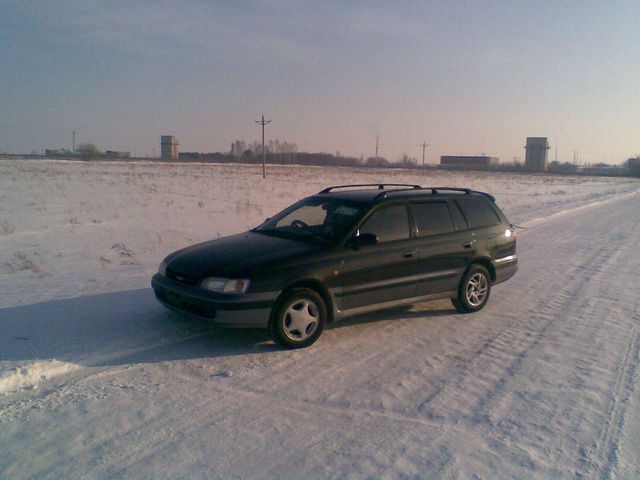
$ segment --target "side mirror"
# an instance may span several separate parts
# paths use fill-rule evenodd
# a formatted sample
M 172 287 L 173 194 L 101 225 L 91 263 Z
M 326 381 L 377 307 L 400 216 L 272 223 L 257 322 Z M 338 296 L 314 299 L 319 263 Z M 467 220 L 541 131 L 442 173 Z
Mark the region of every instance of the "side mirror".
M 378 239 L 377 235 L 370 233 L 364 233 L 352 238 L 350 242 L 349 241 L 349 246 L 355 250 L 357 250 L 362 247 L 371 246 L 378 244 Z

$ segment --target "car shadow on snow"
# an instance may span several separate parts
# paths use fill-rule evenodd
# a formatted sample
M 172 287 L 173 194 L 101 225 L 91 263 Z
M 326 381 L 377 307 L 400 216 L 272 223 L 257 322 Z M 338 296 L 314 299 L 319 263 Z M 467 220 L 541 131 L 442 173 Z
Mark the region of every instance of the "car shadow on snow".
M 151 363 L 184 359 L 261 354 L 282 350 L 271 341 L 266 330 L 226 329 L 195 319 L 186 318 L 169 312 L 157 302 L 151 289 L 147 288 L 51 301 L 30 305 L 0 309 L 0 361 L 24 361 L 53 359 L 89 367 L 147 362 Z M 445 305 L 444 309 L 397 308 L 350 318 L 330 325 L 331 329 L 386 320 L 452 315 L 453 311 Z
M 13 361 L 54 359 L 84 366 L 95 366 L 249 354 L 275 350 L 275 346 L 269 341 L 267 333 L 259 330 L 239 330 L 223 329 L 171 313 L 158 303 L 151 289 L 147 288 L 51 301 L 30 305 L 0 309 L 0 361 Z

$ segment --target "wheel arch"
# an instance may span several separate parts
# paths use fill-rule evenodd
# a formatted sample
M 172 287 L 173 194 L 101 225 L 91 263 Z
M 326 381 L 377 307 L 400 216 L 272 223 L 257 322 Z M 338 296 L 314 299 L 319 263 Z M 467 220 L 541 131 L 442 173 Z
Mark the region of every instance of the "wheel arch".
M 322 282 L 317 279 L 309 278 L 305 279 L 297 280 L 284 288 L 276 301 L 276 305 L 282 297 L 290 292 L 294 289 L 299 288 L 308 288 L 318 293 L 325 303 L 328 317 L 328 322 L 334 322 L 334 302 L 328 290 Z
M 496 279 L 496 271 L 494 266 L 490 259 L 485 257 L 480 257 L 473 260 L 469 265 L 465 271 L 465 274 L 471 268 L 475 265 L 480 265 L 487 269 L 490 275 L 491 282 L 494 283 Z M 463 277 L 464 279 L 464 274 Z

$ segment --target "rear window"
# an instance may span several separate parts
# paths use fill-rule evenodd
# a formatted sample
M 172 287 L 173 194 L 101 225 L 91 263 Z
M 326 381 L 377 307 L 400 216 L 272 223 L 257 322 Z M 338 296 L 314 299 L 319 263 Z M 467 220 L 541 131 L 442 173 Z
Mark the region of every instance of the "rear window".
M 418 228 L 418 235 L 421 237 L 446 233 L 455 231 L 453 222 L 446 202 L 427 202 L 425 203 L 413 203 L 413 208 L 416 224 Z
M 485 199 L 481 197 L 476 197 L 472 198 L 456 198 L 454 202 L 457 202 L 466 218 L 470 228 L 480 228 L 494 226 L 500 224 L 501 220 Z

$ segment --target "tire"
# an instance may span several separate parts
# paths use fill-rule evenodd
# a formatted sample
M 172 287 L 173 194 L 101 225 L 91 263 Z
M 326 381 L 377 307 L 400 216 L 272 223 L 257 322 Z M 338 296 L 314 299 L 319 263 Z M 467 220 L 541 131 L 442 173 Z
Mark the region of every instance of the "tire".
M 312 345 L 320 336 L 327 324 L 327 308 L 321 296 L 313 290 L 306 288 L 296 288 L 282 295 L 275 306 L 269 321 L 269 330 L 271 337 L 277 344 L 290 349 L 303 348 Z
M 457 298 L 452 298 L 451 301 L 452 304 L 456 310 L 462 313 L 467 313 L 459 302 Z
M 451 300 L 456 310 L 462 313 L 471 313 L 481 310 L 486 304 L 489 298 L 491 290 L 491 276 L 484 266 L 477 264 L 472 264 L 469 268 L 461 280 L 458 290 L 458 296 Z

